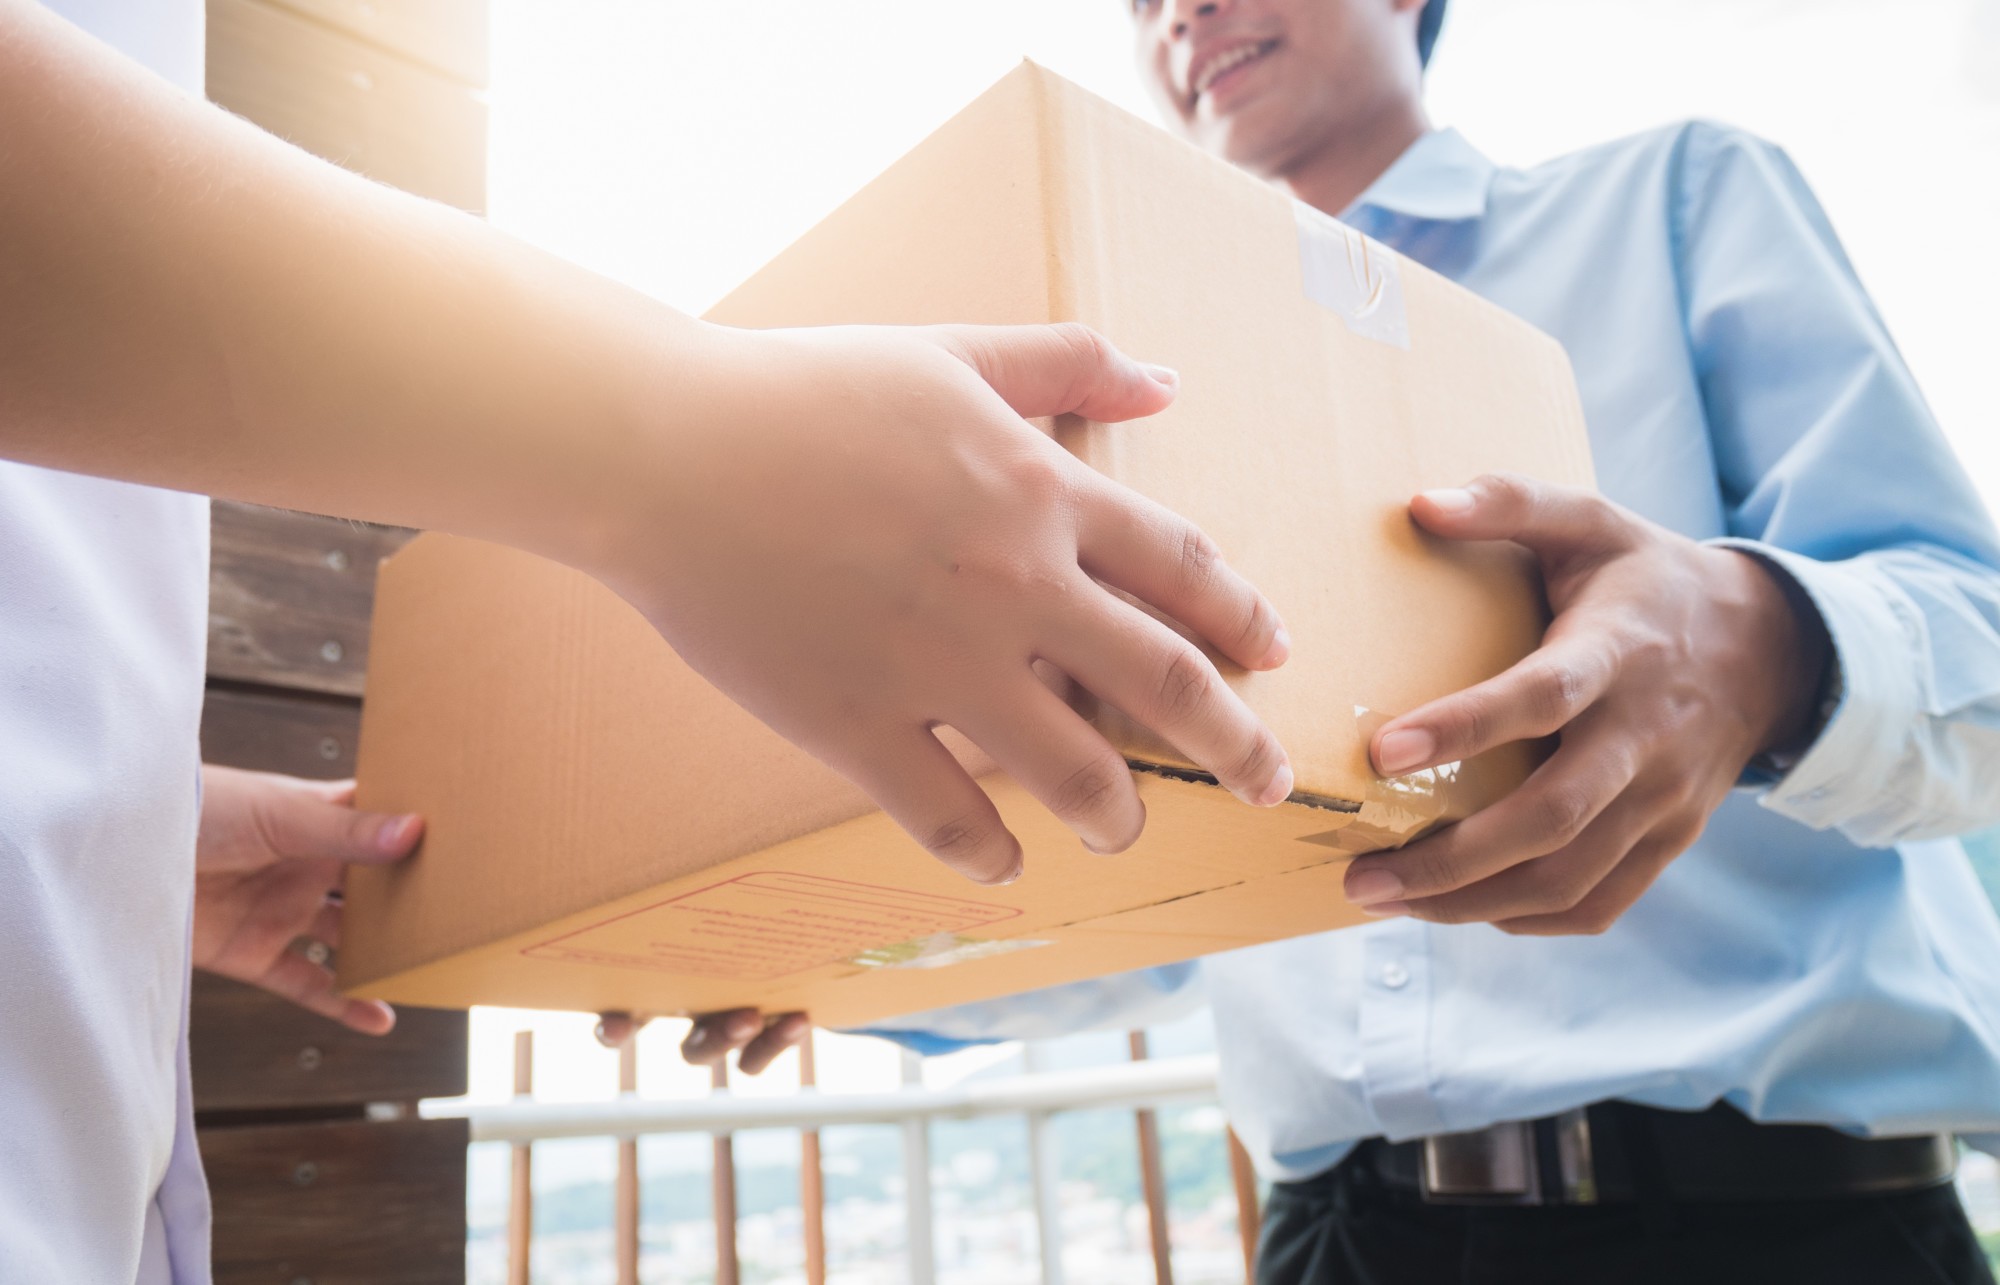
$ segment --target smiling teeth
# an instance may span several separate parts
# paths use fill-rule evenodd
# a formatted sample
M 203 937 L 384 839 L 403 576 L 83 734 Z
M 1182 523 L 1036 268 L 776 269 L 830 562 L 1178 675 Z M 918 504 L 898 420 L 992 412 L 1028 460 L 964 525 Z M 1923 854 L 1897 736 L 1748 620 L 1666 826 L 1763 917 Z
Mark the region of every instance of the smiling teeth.
M 1195 97 L 1200 97 L 1222 75 L 1236 67 L 1263 55 L 1268 50 L 1265 44 L 1245 44 L 1219 56 L 1204 67 L 1198 80 L 1193 87 Z

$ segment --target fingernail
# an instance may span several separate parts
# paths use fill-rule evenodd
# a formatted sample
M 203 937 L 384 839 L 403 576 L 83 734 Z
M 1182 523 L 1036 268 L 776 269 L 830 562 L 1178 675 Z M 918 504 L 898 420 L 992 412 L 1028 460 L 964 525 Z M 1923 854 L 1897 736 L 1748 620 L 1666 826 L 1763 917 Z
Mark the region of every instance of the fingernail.
M 1407 904 L 1400 901 L 1391 901 L 1359 906 L 1363 913 L 1378 919 L 1386 919 L 1406 916 L 1409 912 Z
M 1288 763 L 1282 764 L 1268 785 L 1253 801 L 1256 806 L 1265 807 L 1275 806 L 1285 801 L 1292 792 L 1295 780 L 1293 768 Z
M 397 852 L 407 843 L 410 829 L 417 821 L 417 817 L 413 815 L 405 815 L 391 818 L 383 822 L 375 839 L 379 850 L 388 853 Z
M 1349 900 L 1357 906 L 1365 908 L 1379 908 L 1387 904 L 1395 904 L 1400 912 L 1401 905 L 1396 900 L 1404 894 L 1404 884 L 1391 870 L 1379 868 L 1351 871 L 1345 881 L 1345 891 Z
M 1170 390 L 1177 390 L 1180 382 L 1180 378 L 1177 371 L 1167 366 L 1151 363 L 1141 363 L 1142 367 L 1150 378 Z
M 1432 733 L 1420 728 L 1405 728 L 1388 732 L 1381 739 L 1378 749 L 1378 769 L 1386 776 L 1402 775 L 1426 765 L 1436 752 L 1436 743 Z
M 734 1015 L 727 1024 L 727 1033 L 732 1042 L 739 1042 L 755 1035 L 762 1029 L 761 1014 L 745 1012 Z
M 1476 502 L 1476 496 L 1469 490 L 1462 488 L 1445 488 L 1421 492 L 1423 496 L 1435 509 L 1448 514 L 1458 514 L 1466 512 L 1473 508 Z
M 687 1050 L 695 1050 L 705 1045 L 709 1038 L 709 1029 L 698 1021 L 683 1042 L 683 1048 Z
M 1291 656 L 1291 640 L 1287 629 L 1281 626 L 1275 632 L 1272 643 L 1261 663 L 1262 668 L 1275 668 L 1281 665 Z
M 1024 859 L 1019 859 L 1010 872 L 1003 877 L 989 881 L 989 886 L 1005 886 L 1013 884 L 1021 878 L 1025 869 Z M 1098 851 L 1096 848 L 1091 851 Z

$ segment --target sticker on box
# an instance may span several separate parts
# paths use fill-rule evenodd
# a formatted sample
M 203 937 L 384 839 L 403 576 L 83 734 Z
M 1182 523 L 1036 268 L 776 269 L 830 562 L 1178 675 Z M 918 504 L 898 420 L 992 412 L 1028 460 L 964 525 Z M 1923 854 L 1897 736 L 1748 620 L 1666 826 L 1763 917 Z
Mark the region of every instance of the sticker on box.
M 848 962 L 864 968 L 879 969 L 933 969 L 1007 954 L 1026 949 L 1053 945 L 1052 941 L 1020 938 L 998 940 L 964 936 L 956 933 L 944 932 L 887 946 L 873 948 L 853 956 Z

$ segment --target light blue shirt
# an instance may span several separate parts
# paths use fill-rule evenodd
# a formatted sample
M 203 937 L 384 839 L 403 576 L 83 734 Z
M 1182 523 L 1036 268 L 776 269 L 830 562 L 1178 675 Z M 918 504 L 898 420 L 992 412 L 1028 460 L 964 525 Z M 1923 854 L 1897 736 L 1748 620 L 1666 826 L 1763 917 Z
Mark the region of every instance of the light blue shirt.
M 1751 548 L 1789 571 L 1817 604 L 1835 645 L 1845 695 L 1813 746 L 1780 780 L 1747 783 L 1716 812 L 1703 836 L 1611 930 L 1594 937 L 1513 937 L 1491 927 L 1394 920 L 906 1020 L 911 1042 L 1050 1036 L 1093 1026 L 1155 1022 L 1206 997 L 1215 1015 L 1224 1106 L 1266 1175 L 1297 1180 L 1328 1168 L 1362 1137 L 1408 1138 L 1551 1114 L 1611 1097 L 1682 1110 L 1726 1100 L 1759 1120 L 1816 1122 L 1874 1134 L 2000 1132 L 2000 923 L 1954 837 L 2000 817 L 2000 541 L 1809 190 L 1780 150 L 1734 130 L 1697 122 L 1614 143 L 1525 171 L 1499 169 L 1450 130 L 1423 137 L 1344 216 L 1348 222 L 1538 325 L 1566 345 L 1579 379 L 1602 490 L 1619 503 L 1687 536 Z

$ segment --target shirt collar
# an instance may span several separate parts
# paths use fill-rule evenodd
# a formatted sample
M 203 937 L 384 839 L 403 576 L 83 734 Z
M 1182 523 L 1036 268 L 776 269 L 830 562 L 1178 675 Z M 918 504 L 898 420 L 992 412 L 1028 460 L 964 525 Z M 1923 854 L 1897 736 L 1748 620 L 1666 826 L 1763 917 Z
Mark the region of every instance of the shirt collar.
M 1456 222 L 1480 219 L 1486 211 L 1489 188 L 1497 166 L 1452 128 L 1430 131 L 1416 140 L 1362 195 L 1341 217 L 1347 218 L 1366 207 L 1423 221 Z

